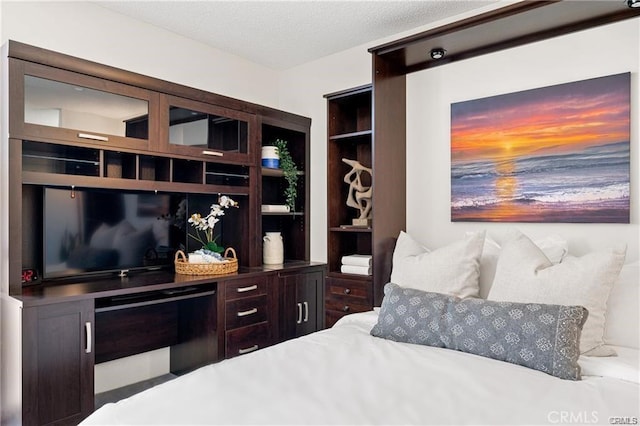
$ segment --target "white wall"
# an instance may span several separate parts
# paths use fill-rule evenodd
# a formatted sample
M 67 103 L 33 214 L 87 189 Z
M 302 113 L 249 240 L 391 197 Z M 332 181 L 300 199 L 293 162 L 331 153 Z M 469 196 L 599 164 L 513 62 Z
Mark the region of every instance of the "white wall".
M 305 64 L 283 72 L 281 76 L 280 106 L 312 118 L 310 159 L 311 220 L 310 229 L 311 259 L 324 262 L 327 258 L 326 250 L 327 236 L 326 228 L 327 220 L 327 208 L 326 143 L 327 137 L 326 126 L 327 104 L 323 95 L 341 90 L 371 83 L 371 56 L 365 47 L 361 46 Z
M 0 1 L 0 40 L 3 45 L 9 39 L 177 83 L 268 106 L 277 107 L 277 73 L 270 69 L 140 21 L 135 20 L 88 2 L 80 1 L 61 2 L 57 1 Z
M 426 244 L 436 247 L 457 239 L 470 230 L 485 229 L 499 240 L 508 229 L 516 228 L 533 237 L 556 233 L 570 242 L 570 252 L 577 255 L 623 242 L 628 245 L 627 261 L 638 259 L 640 230 L 639 193 L 639 108 L 640 18 L 577 33 L 439 67 L 409 75 L 407 82 L 407 229 Z M 631 224 L 543 224 L 451 223 L 450 216 L 450 103 L 619 73 L 631 72 Z
M 639 259 L 639 156 L 638 139 L 640 122 L 638 115 L 640 18 L 623 22 L 447 65 L 407 75 L 407 231 L 429 246 L 438 247 L 461 237 L 468 230 L 485 229 L 498 241 L 509 229 L 518 228 L 533 238 L 554 233 L 568 239 L 572 254 L 581 255 L 588 251 L 623 243 L 628 244 L 627 261 Z M 450 218 L 450 145 L 449 141 L 450 103 L 454 102 L 624 72 L 632 72 L 631 185 L 631 224 L 541 224 L 451 223 Z M 311 179 L 312 199 L 311 229 L 312 259 L 326 261 L 326 101 L 321 95 L 371 82 L 371 56 L 366 49 L 402 37 L 407 33 L 379 40 L 281 72 L 280 106 L 312 118 Z M 606 58 L 599 58 L 603 51 L 608 53 Z M 410 32 L 415 33 L 428 27 Z
M 326 186 L 326 154 L 327 146 L 326 117 L 327 111 L 326 100 L 322 95 L 372 83 L 372 57 L 368 49 L 382 44 L 491 10 L 517 2 L 513 0 L 506 0 L 472 12 L 464 14 L 377 40 L 280 72 L 279 107 L 312 118 L 311 137 L 311 259 L 325 262 L 327 258 L 326 247 L 327 241 Z

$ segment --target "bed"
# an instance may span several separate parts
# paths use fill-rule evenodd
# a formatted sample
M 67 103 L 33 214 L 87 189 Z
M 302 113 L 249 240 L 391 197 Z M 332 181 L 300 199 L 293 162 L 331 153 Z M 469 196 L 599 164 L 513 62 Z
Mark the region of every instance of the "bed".
M 381 309 L 345 316 L 331 328 L 246 355 L 210 365 L 121 401 L 103 406 L 84 421 L 83 425 L 158 424 L 368 424 L 613 424 L 636 424 L 640 415 L 639 352 L 636 337 L 625 332 L 638 333 L 637 308 L 625 330 L 606 329 L 607 348 L 615 352 L 617 356 L 575 356 L 582 374 L 577 380 L 564 380 L 542 371 L 472 353 L 427 345 L 401 342 L 373 336 L 372 331 L 381 321 L 389 307 L 384 301 Z M 612 292 L 609 307 L 613 322 L 620 321 L 619 314 L 628 315 L 628 294 L 637 294 L 637 261 L 633 268 L 625 272 L 630 285 Z

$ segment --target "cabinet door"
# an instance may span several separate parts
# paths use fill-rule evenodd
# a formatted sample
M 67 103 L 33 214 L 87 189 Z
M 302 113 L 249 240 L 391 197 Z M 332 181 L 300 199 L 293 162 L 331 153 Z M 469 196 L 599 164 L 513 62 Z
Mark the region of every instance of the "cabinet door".
M 23 425 L 76 424 L 90 414 L 94 408 L 94 362 L 93 339 L 94 314 L 93 300 L 72 302 L 25 308 L 23 314 Z
M 32 138 L 50 138 L 72 142 L 86 143 L 109 147 L 150 150 L 150 141 L 156 141 L 157 95 L 147 90 L 58 69 L 19 61 L 11 61 L 12 84 L 10 95 L 15 107 L 11 108 L 10 132 L 13 136 L 25 139 Z
M 321 328 L 323 319 L 322 306 L 322 298 L 321 294 L 323 286 L 324 274 L 320 271 L 306 272 L 281 276 L 283 292 L 282 309 L 281 313 L 282 327 L 282 339 L 285 340 L 314 332 Z
M 206 158 L 222 162 L 233 162 L 245 164 L 251 164 L 253 160 L 255 139 L 256 119 L 255 115 L 168 95 L 162 95 L 160 99 L 161 135 L 163 149 L 170 153 Z

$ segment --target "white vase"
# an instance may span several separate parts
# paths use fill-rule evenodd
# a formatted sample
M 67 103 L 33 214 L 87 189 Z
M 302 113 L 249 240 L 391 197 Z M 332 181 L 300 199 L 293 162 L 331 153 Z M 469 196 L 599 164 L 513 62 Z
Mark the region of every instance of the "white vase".
M 284 255 L 283 240 L 280 232 L 266 232 L 266 234 L 263 238 L 263 264 L 271 265 L 272 264 L 282 264 L 284 260 Z

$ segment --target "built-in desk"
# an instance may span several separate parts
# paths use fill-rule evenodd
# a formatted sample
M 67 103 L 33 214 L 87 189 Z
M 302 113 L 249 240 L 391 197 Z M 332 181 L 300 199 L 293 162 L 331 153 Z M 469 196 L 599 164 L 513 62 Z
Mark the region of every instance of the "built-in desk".
M 23 404 L 23 424 L 45 424 L 54 419 L 67 419 L 61 424 L 75 424 L 94 410 L 94 365 L 100 363 L 165 347 L 170 347 L 170 372 L 180 374 L 219 360 L 254 351 L 294 336 L 280 330 L 292 330 L 285 322 L 298 320 L 297 306 L 312 306 L 314 323 L 323 317 L 322 307 L 325 264 L 297 261 L 273 267 L 240 268 L 236 274 L 197 276 L 180 275 L 165 271 L 144 272 L 124 277 L 96 277 L 24 288 L 21 296 L 16 297 L 22 304 L 23 344 L 23 399 L 32 403 Z M 314 287 L 313 300 L 298 301 L 295 296 L 298 288 Z

